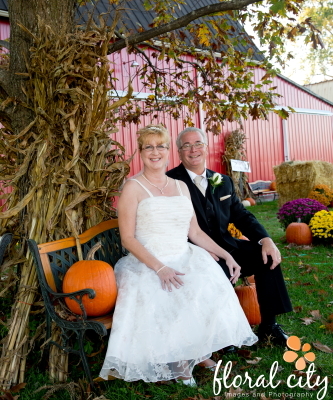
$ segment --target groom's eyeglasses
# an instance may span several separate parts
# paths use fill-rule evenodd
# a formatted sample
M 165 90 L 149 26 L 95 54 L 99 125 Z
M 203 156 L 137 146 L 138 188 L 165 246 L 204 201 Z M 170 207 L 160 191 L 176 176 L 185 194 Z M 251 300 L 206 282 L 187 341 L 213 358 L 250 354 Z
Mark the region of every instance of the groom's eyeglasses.
M 141 149 L 147 152 L 152 152 L 155 148 L 160 152 L 164 151 L 168 149 L 168 147 L 164 145 L 158 145 L 156 146 L 148 145 L 144 147 Z
M 196 149 L 200 149 L 204 147 L 205 143 L 201 142 L 197 142 L 193 144 L 191 144 L 187 143 L 181 146 L 180 149 L 184 151 L 189 151 L 193 146 Z

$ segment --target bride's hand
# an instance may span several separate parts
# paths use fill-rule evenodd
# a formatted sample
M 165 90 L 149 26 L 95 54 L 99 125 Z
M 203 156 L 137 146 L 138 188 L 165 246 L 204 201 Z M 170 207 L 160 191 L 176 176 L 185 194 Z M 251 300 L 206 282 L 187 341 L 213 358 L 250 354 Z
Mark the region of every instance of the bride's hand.
M 182 280 L 177 276 L 180 275 L 186 275 L 183 273 L 181 273 L 177 271 L 172 268 L 166 266 L 166 267 L 161 270 L 161 271 L 157 273 L 161 281 L 163 290 L 166 290 L 166 286 L 170 292 L 172 291 L 171 284 L 171 283 L 178 289 L 181 285 L 182 287 L 183 283 Z
M 231 255 L 230 255 L 224 260 L 226 261 L 226 265 L 228 266 L 231 277 L 230 280 L 232 284 L 236 284 L 236 283 L 240 276 L 241 272 L 241 267 L 239 266 Z

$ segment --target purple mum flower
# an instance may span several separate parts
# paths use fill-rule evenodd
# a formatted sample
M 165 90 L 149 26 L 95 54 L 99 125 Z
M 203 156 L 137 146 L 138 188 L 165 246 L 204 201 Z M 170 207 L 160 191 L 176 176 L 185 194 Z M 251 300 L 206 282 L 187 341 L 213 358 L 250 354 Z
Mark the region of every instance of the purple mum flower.
M 282 226 L 286 229 L 289 224 L 293 222 L 297 222 L 297 219 L 300 218 L 302 222 L 309 224 L 310 220 L 315 213 L 319 211 L 324 210 L 328 211 L 327 207 L 326 207 L 319 202 L 312 199 L 305 198 L 303 199 L 298 199 L 290 201 L 284 204 L 280 209 L 277 214 L 277 218 L 278 218 Z

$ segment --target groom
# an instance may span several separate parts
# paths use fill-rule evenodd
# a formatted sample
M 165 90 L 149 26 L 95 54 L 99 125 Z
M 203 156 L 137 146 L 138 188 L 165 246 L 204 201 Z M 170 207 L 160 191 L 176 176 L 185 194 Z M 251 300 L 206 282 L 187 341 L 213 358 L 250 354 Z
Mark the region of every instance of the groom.
M 176 142 L 181 162 L 179 166 L 167 172 L 168 176 L 185 182 L 189 189 L 199 225 L 203 231 L 207 234 L 218 244 L 230 253 L 241 268 L 241 272 L 243 276 L 255 275 L 256 286 L 262 321 L 258 330 L 258 336 L 261 341 L 269 337 L 274 344 L 285 345 L 288 337 L 275 320 L 276 315 L 292 311 L 292 306 L 285 285 L 280 266 L 281 256 L 278 249 L 264 228 L 256 219 L 242 204 L 236 196 L 232 179 L 228 176 L 222 174 L 222 185 L 214 188 L 209 180 L 215 172 L 206 169 L 207 143 L 206 133 L 197 128 L 190 127 L 179 133 Z M 239 240 L 232 237 L 227 229 L 229 223 L 233 223 L 250 241 Z M 212 254 L 223 269 L 229 279 L 230 273 L 225 261 Z

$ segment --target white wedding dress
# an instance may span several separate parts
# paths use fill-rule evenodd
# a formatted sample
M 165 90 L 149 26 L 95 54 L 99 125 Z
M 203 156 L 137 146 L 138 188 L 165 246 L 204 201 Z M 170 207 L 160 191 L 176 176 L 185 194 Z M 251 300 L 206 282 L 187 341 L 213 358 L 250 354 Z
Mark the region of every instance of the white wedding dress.
M 233 288 L 222 269 L 205 250 L 188 242 L 187 237 L 190 223 L 194 210 L 191 202 L 187 197 L 182 195 L 178 182 L 176 181 L 180 195 L 171 197 L 163 196 L 154 197 L 140 182 L 138 182 L 150 195 L 138 204 L 135 237 L 155 256 L 164 264 L 184 274 L 181 278 L 184 283 L 178 290 L 173 285 L 171 292 L 162 290 L 160 279 L 157 274 L 131 254 L 119 260 L 114 269 L 118 288 L 118 294 L 108 348 L 100 376 L 105 380 L 110 375 L 129 381 L 143 380 L 147 382 L 153 382 L 181 377 L 190 377 L 194 366 L 210 357 L 213 352 L 230 345 L 239 347 L 243 345 L 249 346 L 257 341 L 243 312 Z

